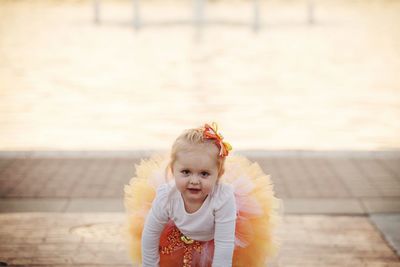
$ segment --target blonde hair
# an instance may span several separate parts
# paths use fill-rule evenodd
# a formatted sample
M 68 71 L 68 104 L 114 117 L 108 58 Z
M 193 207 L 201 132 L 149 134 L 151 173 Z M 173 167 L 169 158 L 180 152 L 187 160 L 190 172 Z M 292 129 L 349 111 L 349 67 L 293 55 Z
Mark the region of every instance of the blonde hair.
M 167 167 L 167 172 L 169 168 L 172 174 L 172 167 L 175 162 L 177 157 L 177 153 L 181 151 L 185 151 L 189 150 L 191 145 L 207 145 L 219 147 L 214 143 L 214 141 L 209 139 L 205 139 L 203 136 L 204 131 L 204 127 L 200 127 L 198 128 L 188 129 L 184 131 L 181 135 L 179 135 L 175 141 L 172 146 L 170 157 L 170 161 Z M 218 167 L 218 179 L 224 174 L 225 157 L 221 157 L 216 153 L 216 159 Z

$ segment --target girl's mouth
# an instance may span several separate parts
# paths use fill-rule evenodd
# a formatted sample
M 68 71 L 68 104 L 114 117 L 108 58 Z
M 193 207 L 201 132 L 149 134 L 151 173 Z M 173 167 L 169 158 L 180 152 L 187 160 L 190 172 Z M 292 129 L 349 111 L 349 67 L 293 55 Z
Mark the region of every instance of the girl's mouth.
M 198 189 L 188 188 L 188 191 L 193 194 L 196 194 L 201 192 L 201 189 Z

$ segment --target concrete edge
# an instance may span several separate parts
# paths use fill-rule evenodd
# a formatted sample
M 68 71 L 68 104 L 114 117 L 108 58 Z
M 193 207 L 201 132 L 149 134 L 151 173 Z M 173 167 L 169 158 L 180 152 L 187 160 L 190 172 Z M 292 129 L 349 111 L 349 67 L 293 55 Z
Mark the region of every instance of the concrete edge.
M 283 207 L 279 212 L 283 214 L 314 214 L 337 215 L 364 215 L 373 214 L 396 213 L 400 213 L 400 198 L 388 199 L 364 199 L 342 198 L 325 198 L 321 199 L 311 198 L 292 198 L 290 199 L 283 199 Z M 64 213 L 75 212 L 125 212 L 122 198 L 2 198 L 0 201 L 0 213 L 21 212 L 60 212 Z
M 400 197 L 392 197 L 388 198 L 361 198 L 360 200 L 364 208 L 368 214 L 381 213 L 400 213 Z
M 96 212 L 124 212 L 123 200 L 120 198 L 39 198 L 4 198 L 0 200 L 0 213 L 21 212 L 52 212 L 63 213 Z
M 370 220 L 381 233 L 387 242 L 390 246 L 396 253 L 400 258 L 400 230 L 399 232 L 400 226 L 400 212 L 395 214 L 374 214 L 369 216 Z
M 284 205 L 285 214 L 322 214 L 361 215 L 365 215 L 366 212 L 361 203 L 357 199 L 349 198 L 325 198 L 321 199 L 309 198 L 293 198 L 289 199 L 283 199 Z

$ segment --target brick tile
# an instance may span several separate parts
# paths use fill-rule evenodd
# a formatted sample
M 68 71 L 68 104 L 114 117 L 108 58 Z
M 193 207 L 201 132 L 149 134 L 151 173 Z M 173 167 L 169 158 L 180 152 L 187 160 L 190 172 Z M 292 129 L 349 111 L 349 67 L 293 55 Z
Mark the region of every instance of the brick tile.
M 319 153 L 303 152 L 282 154 L 267 153 L 263 156 L 252 157 L 265 171 L 271 174 L 277 196 L 281 198 L 287 198 L 308 199 L 310 202 L 324 200 L 339 198 L 363 199 L 372 210 L 390 210 L 391 204 L 376 205 L 376 199 L 383 198 L 400 198 L 400 186 L 398 182 L 398 166 L 399 158 L 396 153 L 388 155 L 382 152 L 376 153 L 343 153 L 332 156 L 332 153 Z M 137 154 L 122 156 L 116 152 L 102 152 L 101 156 L 88 153 L 76 152 L 71 155 L 65 152 L 51 153 L 47 156 L 36 152 L 27 157 L 18 156 L 13 157 L 4 152 L 0 152 L 0 183 L 0 197 L 13 198 L 23 197 L 30 198 L 65 198 L 69 197 L 104 198 L 123 196 L 123 187 L 134 174 L 134 164 L 138 162 L 139 158 Z
M 87 213 L 79 214 L 32 214 L 0 214 L 0 222 L 2 226 L 6 222 L 12 225 L 15 234 L 22 230 L 40 231 L 48 229 L 44 242 L 21 244 L 19 237 L 9 236 L 7 244 L 0 243 L 0 260 L 13 264 L 30 265 L 75 266 L 130 266 L 127 249 L 122 230 L 125 220 L 124 213 L 106 214 L 93 214 Z M 400 263 L 398 257 L 391 249 L 367 217 L 335 216 L 326 216 L 316 215 L 312 216 L 293 215 L 285 216 L 283 222 L 278 229 L 277 234 L 282 241 L 282 248 L 278 256 L 274 260 L 276 264 L 270 266 L 319 266 L 323 267 L 328 266 L 336 267 L 349 266 L 361 267 L 366 266 L 396 266 Z M 0 239 L 4 236 L 4 232 L 0 232 Z M 27 257 L 18 259 L 17 255 Z M 40 224 L 32 223 L 40 220 Z

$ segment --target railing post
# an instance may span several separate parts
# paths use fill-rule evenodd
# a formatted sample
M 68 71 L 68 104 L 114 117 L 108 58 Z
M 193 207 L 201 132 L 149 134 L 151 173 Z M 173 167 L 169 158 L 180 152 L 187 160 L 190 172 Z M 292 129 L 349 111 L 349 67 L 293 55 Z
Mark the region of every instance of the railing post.
M 308 24 L 314 24 L 315 20 L 314 22 L 314 1 L 312 0 L 308 0 L 307 7 L 307 16 Z
M 204 7 L 205 3 L 203 2 L 206 0 L 193 0 L 194 6 L 194 19 L 193 21 L 195 29 L 195 38 L 196 40 L 200 40 L 202 37 L 202 31 L 204 24 Z
M 253 0 L 253 16 L 254 14 L 253 21 L 253 28 L 254 32 L 257 32 L 260 28 L 260 0 Z
M 133 8 L 133 27 L 137 30 L 141 27 L 141 23 L 140 12 L 139 0 L 132 0 Z
M 94 17 L 94 23 L 96 24 L 100 24 L 100 0 L 93 0 Z

